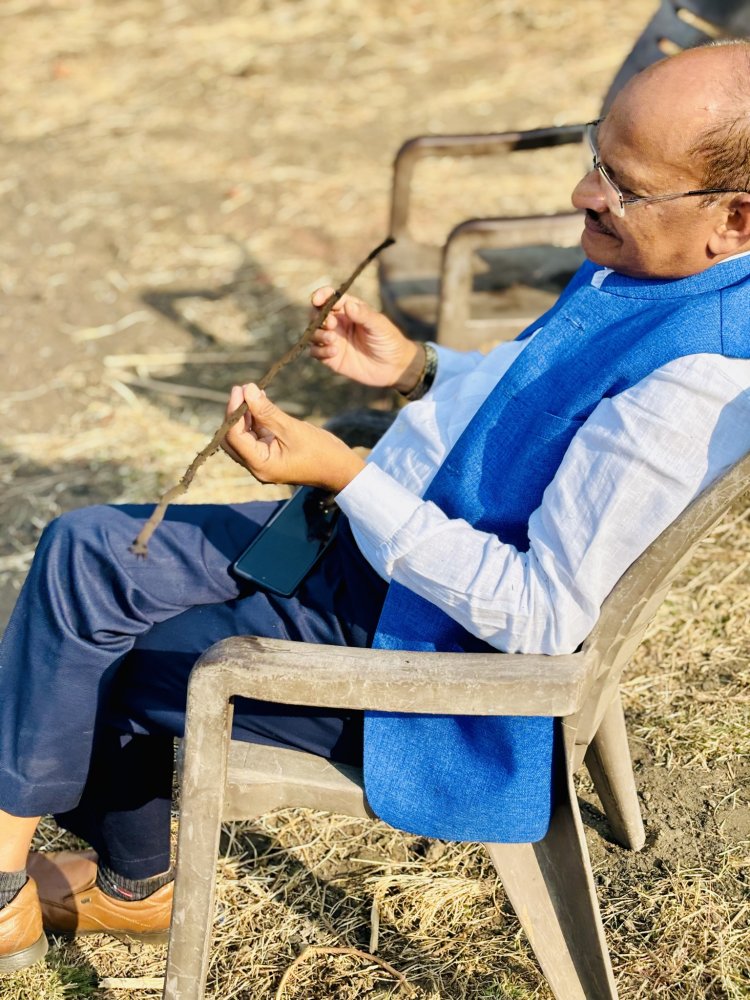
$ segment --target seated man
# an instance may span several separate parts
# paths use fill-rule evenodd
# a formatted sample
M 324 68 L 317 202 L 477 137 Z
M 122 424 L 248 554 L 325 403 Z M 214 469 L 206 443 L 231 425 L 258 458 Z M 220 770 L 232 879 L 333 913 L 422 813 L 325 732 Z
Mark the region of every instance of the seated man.
M 223 635 L 246 633 L 315 642 L 411 649 L 470 649 L 558 653 L 573 651 L 593 627 L 605 596 L 625 569 L 703 488 L 750 448 L 750 42 L 688 51 L 645 70 L 624 89 L 605 119 L 592 128 L 593 166 L 573 192 L 573 203 L 585 212 L 582 242 L 588 259 L 556 305 L 517 339 L 483 357 L 410 343 L 386 318 L 347 295 L 316 334 L 311 353 L 330 368 L 365 385 L 395 386 L 411 400 L 366 462 L 329 433 L 286 415 L 253 385 L 233 389 L 228 406 L 247 400 L 249 415 L 227 435 L 227 452 L 264 482 L 313 484 L 335 492 L 343 514 L 334 543 L 292 597 L 283 598 L 239 582 L 231 566 L 277 504 L 172 507 L 143 561 L 128 550 L 148 510 L 142 507 L 103 507 L 66 514 L 46 529 L 0 649 L 0 971 L 12 971 L 40 959 L 46 950 L 37 885 L 48 930 L 160 936 L 168 926 L 172 895 L 169 842 L 173 736 L 182 732 L 187 678 L 197 655 Z M 348 763 L 364 756 L 368 796 L 377 814 L 401 829 L 457 840 L 532 841 L 544 836 L 550 816 L 555 729 L 550 719 L 479 719 L 359 714 L 244 701 L 235 708 L 235 735 L 250 741 L 295 747 Z M 97 852 L 26 856 L 38 816 L 49 812 Z M 322 288 L 312 298 L 319 306 L 330 291 Z

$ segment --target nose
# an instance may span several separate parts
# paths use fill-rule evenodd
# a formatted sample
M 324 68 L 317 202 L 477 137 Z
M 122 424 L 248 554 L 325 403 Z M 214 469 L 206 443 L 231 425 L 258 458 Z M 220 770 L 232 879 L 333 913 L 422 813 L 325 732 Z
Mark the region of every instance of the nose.
M 572 192 L 571 199 L 573 206 L 579 210 L 590 209 L 599 213 L 607 211 L 608 207 L 603 188 L 603 183 L 598 171 L 593 166 L 581 179 Z

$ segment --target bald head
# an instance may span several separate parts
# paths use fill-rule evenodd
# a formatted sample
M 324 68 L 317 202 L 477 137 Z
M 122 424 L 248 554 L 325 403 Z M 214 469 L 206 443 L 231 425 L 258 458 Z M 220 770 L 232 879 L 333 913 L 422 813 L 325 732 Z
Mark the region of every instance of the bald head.
M 572 203 L 586 214 L 582 241 L 583 249 L 593 262 L 635 277 L 678 278 L 698 273 L 731 256 L 750 250 L 750 40 L 689 50 L 659 62 L 633 78 L 620 92 L 594 134 L 594 165 L 574 189 Z
M 613 104 L 612 112 L 620 115 L 623 127 L 648 133 L 649 137 L 673 163 L 693 164 L 690 172 L 701 188 L 750 189 L 750 40 L 737 40 L 711 44 L 686 51 L 652 65 L 629 82 Z

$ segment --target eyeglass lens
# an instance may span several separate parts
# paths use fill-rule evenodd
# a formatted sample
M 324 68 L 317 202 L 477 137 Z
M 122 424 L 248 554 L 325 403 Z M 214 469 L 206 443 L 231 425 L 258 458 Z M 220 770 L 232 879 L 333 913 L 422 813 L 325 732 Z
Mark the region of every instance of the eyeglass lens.
M 587 136 L 593 160 L 593 167 L 598 173 L 608 209 L 616 216 L 622 218 L 625 213 L 625 209 L 623 195 L 602 164 L 599 154 L 597 137 L 599 121 L 589 123 L 587 130 Z

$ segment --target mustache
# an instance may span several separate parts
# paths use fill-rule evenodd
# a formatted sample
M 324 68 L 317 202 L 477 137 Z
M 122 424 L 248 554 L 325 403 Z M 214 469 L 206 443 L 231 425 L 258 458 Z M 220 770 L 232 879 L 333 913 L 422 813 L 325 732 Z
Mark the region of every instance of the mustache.
M 596 224 L 601 231 L 609 235 L 615 235 L 614 230 L 602 222 L 600 213 L 588 208 L 584 210 L 586 215 L 592 222 Z

